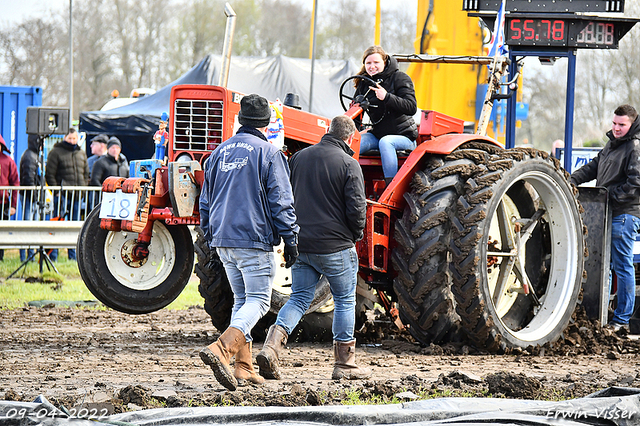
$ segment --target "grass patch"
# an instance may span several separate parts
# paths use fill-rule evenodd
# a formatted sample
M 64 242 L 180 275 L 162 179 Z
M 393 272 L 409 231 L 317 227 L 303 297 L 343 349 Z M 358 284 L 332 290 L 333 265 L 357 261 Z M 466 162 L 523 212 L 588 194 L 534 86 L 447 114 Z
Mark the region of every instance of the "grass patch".
M 11 279 L 0 286 L 0 309 L 14 309 L 24 307 L 31 301 L 49 300 L 56 301 L 86 301 L 95 299 L 86 287 L 81 279 L 65 279 L 63 283 L 45 283 L 37 282 L 29 283 L 19 280 Z
M 407 391 L 407 388 L 390 396 L 371 394 L 360 389 L 351 388 L 345 391 L 337 391 L 333 396 L 334 400 L 340 400 L 340 404 L 345 405 L 379 405 L 396 404 L 409 401 L 398 397 L 401 392 Z M 485 389 L 471 389 L 467 390 L 457 389 L 420 389 L 412 389 L 417 397 L 414 401 L 453 397 L 461 397 L 470 398 L 477 397 L 486 398 L 493 396 Z M 324 401 L 319 405 L 326 405 Z
M 80 276 L 77 263 L 68 260 L 66 250 L 60 250 L 57 262 L 53 263 L 59 272 L 51 271 L 43 264 L 43 271 L 41 275 L 38 262 L 30 262 L 13 277 L 7 281 L 7 277 L 21 265 L 18 250 L 5 250 L 4 261 L 0 262 L 0 309 L 14 309 L 26 306 L 28 302 L 41 300 L 64 301 L 84 301 L 95 300 L 95 298 L 87 288 Z M 198 291 L 199 280 L 194 274 L 178 298 L 171 303 L 167 308 L 177 310 L 186 309 L 192 306 L 203 306 L 203 300 Z
M 0 278 L 5 279 L 20 267 L 22 263 L 20 260 L 18 250 L 5 250 L 4 259 L 0 264 Z M 59 250 L 58 260 L 54 264 L 59 273 L 63 277 L 75 278 L 80 278 L 76 261 L 68 261 L 66 250 Z M 34 278 L 40 278 L 39 262 L 38 264 L 39 255 L 36 253 L 35 261 L 27 263 L 12 279 L 20 280 L 22 277 L 27 278 L 29 277 Z M 49 271 L 45 263 L 43 263 L 43 273 L 48 273 L 55 274 L 55 270 Z
M 204 306 L 204 300 L 198 291 L 199 279 L 193 274 L 189 282 L 178 297 L 172 303 L 168 305 L 166 309 L 172 309 L 177 310 L 186 309 L 192 306 Z

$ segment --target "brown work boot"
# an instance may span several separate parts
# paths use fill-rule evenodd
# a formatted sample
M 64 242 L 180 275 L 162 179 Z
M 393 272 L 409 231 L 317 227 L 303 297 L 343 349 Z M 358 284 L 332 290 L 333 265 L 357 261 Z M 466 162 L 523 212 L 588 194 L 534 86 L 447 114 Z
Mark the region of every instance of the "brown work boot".
M 355 363 L 355 349 L 356 339 L 346 342 L 334 341 L 334 369 L 331 378 L 335 380 L 343 378 L 351 380 L 360 379 L 366 379 L 370 377 L 372 373 L 370 369 L 365 367 L 358 367 Z
M 217 381 L 226 388 L 232 391 L 236 389 L 238 384 L 229 364 L 234 355 L 245 345 L 246 341 L 244 334 L 238 329 L 230 327 L 218 338 L 218 340 L 207 347 L 201 350 L 199 354 L 203 362 L 211 367 Z
M 274 324 L 270 327 L 262 349 L 256 357 L 256 362 L 258 363 L 260 375 L 267 379 L 275 379 L 279 380 L 281 377 L 278 364 L 280 352 L 287 342 L 288 336 L 283 327 Z
M 252 342 L 248 342 L 236 353 L 235 362 L 235 368 L 234 375 L 237 380 L 239 386 L 244 386 L 246 381 L 259 385 L 264 383 L 264 378 L 255 372 L 253 365 L 252 358 Z

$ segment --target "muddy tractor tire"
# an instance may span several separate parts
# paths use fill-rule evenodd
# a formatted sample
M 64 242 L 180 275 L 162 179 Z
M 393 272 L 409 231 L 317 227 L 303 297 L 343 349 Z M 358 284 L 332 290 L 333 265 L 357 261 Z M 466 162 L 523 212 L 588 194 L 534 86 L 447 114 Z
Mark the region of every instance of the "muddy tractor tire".
M 457 311 L 461 319 L 461 326 L 476 345 L 493 352 L 502 352 L 510 348 L 542 345 L 559 338 L 568 324 L 575 309 L 584 279 L 585 241 L 586 229 L 583 225 L 575 188 L 568 181 L 569 176 L 560 166 L 559 162 L 540 151 L 529 149 L 500 150 L 481 143 L 470 143 L 451 153 L 448 159 L 472 160 L 477 170 L 465 181 L 456 205 L 451 237 L 451 272 Z
M 195 271 L 200 280 L 199 291 L 205 301 L 204 307 L 216 329 L 222 332 L 229 326 L 233 304 L 233 294 L 223 266 L 215 250 L 210 250 L 205 240 L 201 228 L 195 227 L 198 235 L 195 245 L 197 260 Z M 291 341 L 326 341 L 331 339 L 332 310 L 327 312 L 326 306 L 331 304 L 331 295 L 328 281 L 323 277 L 316 289 L 314 299 L 307 314 L 302 319 L 291 335 Z M 270 310 L 256 325 L 252 331 L 252 337 L 258 341 L 264 340 L 269 326 L 274 323 L 278 312 L 289 298 L 291 282 L 289 269 L 284 268 L 284 261 L 280 262 L 282 256 L 276 248 L 276 255 L 277 271 L 272 294 Z
M 456 162 L 444 162 L 442 158 L 434 156 L 428 159 L 424 170 L 417 172 L 413 179 L 411 191 L 404 195 L 406 205 L 402 218 L 396 221 L 394 235 L 398 247 L 392 251 L 391 257 L 397 276 L 394 280 L 394 290 L 398 298 L 400 319 L 409 326 L 410 333 L 423 344 L 438 343 L 448 340 L 456 328 L 459 318 L 455 311 L 455 305 L 448 268 L 451 223 L 454 218 L 454 207 L 464 178 L 455 167 Z
M 476 347 L 494 352 L 502 352 L 510 348 L 542 345 L 560 337 L 574 312 L 584 277 L 585 235 L 575 191 L 558 162 L 540 151 L 524 149 L 505 150 L 480 142 L 470 142 L 446 156 L 434 156 L 428 159 L 423 170 L 415 174 L 410 191 L 404 196 L 407 203 L 402 218 L 396 222 L 394 235 L 399 247 L 392 253 L 393 265 L 398 274 L 393 286 L 398 297 L 400 315 L 414 337 L 424 344 L 450 340 L 460 329 Z
M 192 236 L 187 226 L 167 226 L 160 221 L 155 221 L 148 257 L 139 261 L 133 261 L 131 255 L 138 233 L 123 231 L 113 232 L 100 228 L 100 204 L 88 215 L 78 236 L 78 267 L 82 278 L 90 292 L 103 304 L 117 311 L 132 314 L 143 314 L 153 312 L 165 307 L 178 297 L 190 279 L 194 261 Z

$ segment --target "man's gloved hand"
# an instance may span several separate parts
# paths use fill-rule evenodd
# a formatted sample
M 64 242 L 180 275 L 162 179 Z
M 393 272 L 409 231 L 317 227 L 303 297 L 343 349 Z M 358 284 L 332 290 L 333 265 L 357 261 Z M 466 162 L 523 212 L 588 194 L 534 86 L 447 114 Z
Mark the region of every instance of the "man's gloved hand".
M 295 262 L 299 254 L 298 250 L 297 245 L 291 245 L 285 244 L 284 251 L 285 266 L 286 268 L 290 268 Z

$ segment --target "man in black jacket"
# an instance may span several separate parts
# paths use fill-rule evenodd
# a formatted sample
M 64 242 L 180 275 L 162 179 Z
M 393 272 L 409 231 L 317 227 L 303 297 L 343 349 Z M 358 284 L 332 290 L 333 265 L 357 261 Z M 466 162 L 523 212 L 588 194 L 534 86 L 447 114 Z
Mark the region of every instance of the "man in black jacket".
M 629 320 L 634 311 L 635 295 L 635 273 L 633 261 L 633 249 L 637 234 L 640 229 L 640 124 L 637 111 L 631 105 L 622 105 L 614 111 L 612 128 L 607 134 L 609 141 L 595 159 L 571 174 L 571 182 L 576 185 L 596 179 L 596 185 L 606 187 L 609 193 L 609 199 L 613 217 L 611 245 L 611 264 L 617 278 L 617 306 L 613 317 L 608 326 L 616 331 L 622 328 L 628 329 Z
M 46 183 L 50 186 L 87 186 L 89 178 L 89 170 L 86 153 L 78 144 L 79 136 L 75 128 L 70 128 L 63 141 L 56 143 L 48 155 L 46 164 L 45 173 Z M 59 199 L 55 200 L 54 214 L 67 220 L 77 221 L 81 220 L 80 214 L 81 206 L 81 200 L 73 197 L 63 195 Z M 76 252 L 75 248 L 68 248 L 68 259 L 76 261 Z M 56 262 L 58 254 L 58 250 L 54 249 L 50 256 L 52 261 Z
M 355 365 L 355 314 L 358 261 L 354 243 L 362 238 L 366 214 L 366 205 L 363 174 L 357 161 L 352 157 L 353 153 L 349 145 L 356 130 L 354 122 L 346 116 L 337 116 L 332 121 L 328 133 L 324 135 L 318 144 L 299 151 L 290 160 L 292 186 L 294 195 L 294 205 L 300 226 L 299 243 L 299 256 L 292 268 L 292 295 L 280 311 L 275 324 L 270 328 L 263 348 L 257 357 L 260 373 L 264 378 L 279 379 L 278 357 L 290 334 L 309 307 L 314 295 L 316 285 L 323 274 L 329 282 L 335 305 L 333 323 L 334 353 L 335 360 L 332 378 L 362 379 L 371 376 L 371 370 Z
M 91 186 L 101 186 L 105 179 L 110 176 L 129 177 L 129 165 L 127 159 L 121 152 L 121 143 L 117 137 L 111 137 L 108 141 L 106 154 L 99 157 L 95 163 L 91 172 L 90 183 Z
M 39 170 L 39 148 L 40 141 L 37 135 L 30 134 L 28 137 L 28 148 L 24 152 L 20 160 L 19 171 L 21 186 L 29 186 L 36 187 L 41 184 L 42 177 Z M 38 196 L 38 190 L 28 189 L 21 191 L 21 195 L 23 210 L 23 220 L 40 220 L 39 212 L 37 208 Z M 35 252 L 30 248 L 28 252 L 24 249 L 20 249 L 20 259 L 22 263 Z

